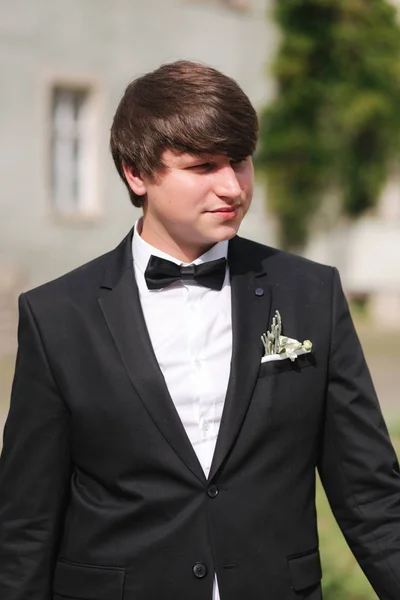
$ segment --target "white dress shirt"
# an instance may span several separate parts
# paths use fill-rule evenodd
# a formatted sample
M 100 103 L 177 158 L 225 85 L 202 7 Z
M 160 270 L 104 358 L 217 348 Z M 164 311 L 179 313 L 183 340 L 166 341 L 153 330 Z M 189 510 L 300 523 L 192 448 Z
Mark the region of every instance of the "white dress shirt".
M 146 243 L 140 236 L 141 220 L 135 226 L 132 244 L 134 270 L 145 321 L 156 357 L 175 407 L 206 476 L 208 477 L 215 447 L 229 378 L 232 349 L 231 298 L 229 271 L 228 266 L 221 291 L 212 290 L 192 281 L 176 282 L 161 290 L 148 290 L 144 274 L 151 255 L 161 257 L 180 265 L 188 265 Z M 228 241 L 216 243 L 211 249 L 194 261 L 195 265 L 227 256 Z M 215 578 L 213 600 L 219 600 L 218 586 Z

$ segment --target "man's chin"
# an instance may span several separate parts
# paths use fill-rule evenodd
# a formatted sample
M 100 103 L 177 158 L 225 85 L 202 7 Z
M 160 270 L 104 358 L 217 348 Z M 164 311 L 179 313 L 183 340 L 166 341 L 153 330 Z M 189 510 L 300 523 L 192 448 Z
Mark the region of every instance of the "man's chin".
M 242 220 L 236 223 L 230 222 L 232 223 L 221 224 L 217 227 L 209 228 L 204 228 L 194 233 L 190 241 L 190 244 L 197 246 L 203 253 L 219 242 L 228 241 L 236 235 Z
M 216 242 L 221 241 L 229 240 L 233 238 L 237 233 L 240 227 L 241 221 L 236 222 L 228 222 L 220 225 L 215 233 Z

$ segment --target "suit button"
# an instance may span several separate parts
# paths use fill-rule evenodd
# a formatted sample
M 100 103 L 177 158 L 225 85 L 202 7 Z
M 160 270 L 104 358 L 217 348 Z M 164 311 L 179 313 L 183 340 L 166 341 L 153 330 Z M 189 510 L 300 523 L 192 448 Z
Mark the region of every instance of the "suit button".
M 196 563 L 193 568 L 193 572 L 196 578 L 200 578 L 198 579 L 205 577 L 207 573 L 207 569 L 205 565 L 201 563 Z
M 207 493 L 210 498 L 215 498 L 217 497 L 219 493 L 219 489 L 218 488 L 216 485 L 212 485 L 207 489 Z

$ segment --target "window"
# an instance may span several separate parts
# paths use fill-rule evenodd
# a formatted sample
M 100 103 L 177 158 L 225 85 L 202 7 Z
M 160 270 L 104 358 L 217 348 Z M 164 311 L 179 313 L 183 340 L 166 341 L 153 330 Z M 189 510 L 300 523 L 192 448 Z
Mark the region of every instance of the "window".
M 85 215 L 97 212 L 96 181 L 96 159 L 95 120 L 92 91 L 88 88 L 77 88 L 60 85 L 55 85 L 52 90 L 51 107 L 51 198 L 52 206 L 55 212 L 62 215 Z

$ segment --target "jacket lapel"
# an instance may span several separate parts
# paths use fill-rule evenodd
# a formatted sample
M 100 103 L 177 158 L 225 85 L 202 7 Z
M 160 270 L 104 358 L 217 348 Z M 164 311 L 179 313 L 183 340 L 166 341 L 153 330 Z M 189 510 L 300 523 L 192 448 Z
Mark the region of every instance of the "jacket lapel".
M 173 403 L 156 359 L 144 319 L 134 274 L 131 247 L 132 232 L 111 255 L 111 263 L 103 281 L 101 287 L 108 290 L 99 300 L 102 311 L 132 384 L 145 408 L 164 437 L 186 465 L 201 481 L 205 483 L 205 476 L 200 464 Z
M 236 237 L 231 242 L 229 248 L 229 264 L 231 279 L 232 311 L 232 327 L 233 333 L 231 370 L 218 438 L 210 472 L 209 481 L 213 478 L 222 465 L 230 449 L 238 436 L 242 422 L 245 417 L 255 386 L 263 351 L 261 336 L 268 328 L 270 323 L 272 295 L 267 275 L 261 263 L 261 259 L 266 258 L 265 247 L 261 257 L 256 255 L 247 245 L 246 241 Z

